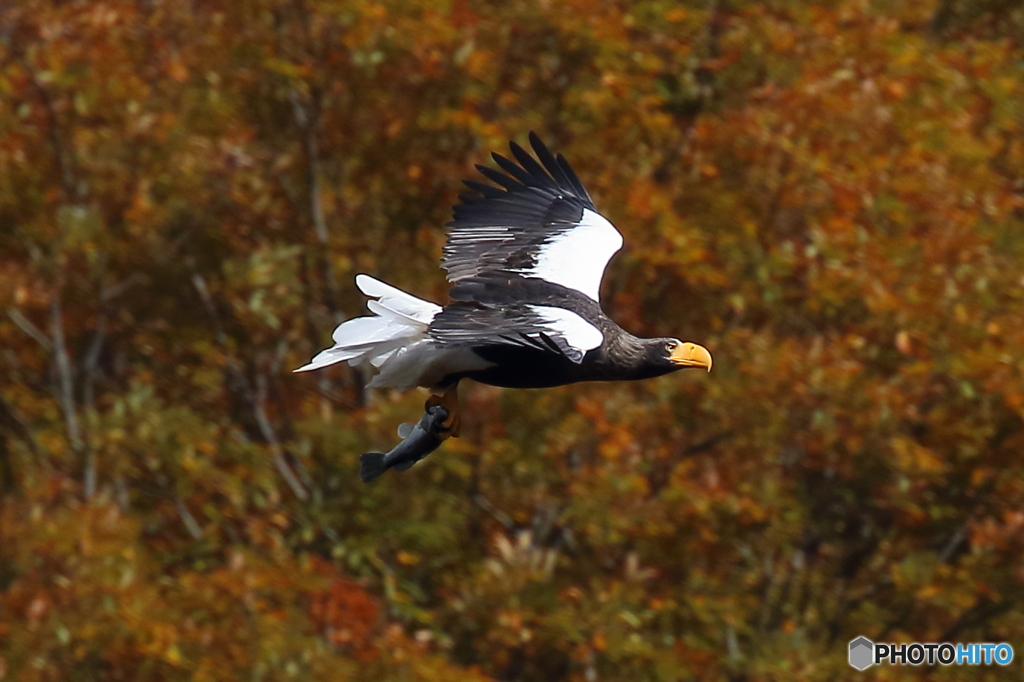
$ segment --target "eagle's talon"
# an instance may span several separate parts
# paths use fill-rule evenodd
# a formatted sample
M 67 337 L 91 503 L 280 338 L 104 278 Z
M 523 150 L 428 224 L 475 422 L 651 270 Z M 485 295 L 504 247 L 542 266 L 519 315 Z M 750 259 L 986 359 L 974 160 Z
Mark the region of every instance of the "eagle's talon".
M 431 407 L 440 406 L 446 409 L 448 413 L 448 418 L 442 422 L 436 432 L 445 439 L 452 437 L 457 438 L 460 436 L 461 428 L 461 418 L 457 393 L 454 388 L 440 395 L 434 394 L 429 397 L 425 403 L 424 408 L 428 411 Z

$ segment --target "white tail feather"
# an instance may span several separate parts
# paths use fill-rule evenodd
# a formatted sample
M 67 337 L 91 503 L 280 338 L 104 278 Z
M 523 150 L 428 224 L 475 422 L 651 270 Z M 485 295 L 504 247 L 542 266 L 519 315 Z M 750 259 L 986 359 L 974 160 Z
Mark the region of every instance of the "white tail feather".
M 295 370 L 297 372 L 314 370 L 347 360 L 352 366 L 366 362 L 379 367 L 407 347 L 425 339 L 427 327 L 435 315 L 441 310 L 440 306 L 422 300 L 366 275 L 356 276 L 356 284 L 364 294 L 380 298 L 368 302 L 368 308 L 375 315 L 347 320 L 336 328 L 333 334 L 334 346 L 317 354 L 308 364 Z
M 379 301 L 371 300 L 367 302 L 368 309 L 377 315 L 395 322 L 409 326 L 421 326 L 423 323 L 417 318 L 407 314 Z M 395 301 L 389 301 L 391 304 Z
M 386 362 L 390 358 L 394 355 L 395 351 L 391 350 L 375 357 L 370 360 L 371 365 L 378 368 Z
M 437 313 L 441 310 L 440 306 L 420 299 L 365 274 L 356 275 L 356 286 L 368 297 L 379 299 L 380 304 L 394 311 L 415 319 L 422 324 L 429 324 Z
M 346 321 L 337 327 L 332 335 L 336 346 L 345 348 L 357 346 L 363 344 L 371 344 L 390 339 L 394 330 L 390 328 L 389 320 L 378 317 L 360 317 Z

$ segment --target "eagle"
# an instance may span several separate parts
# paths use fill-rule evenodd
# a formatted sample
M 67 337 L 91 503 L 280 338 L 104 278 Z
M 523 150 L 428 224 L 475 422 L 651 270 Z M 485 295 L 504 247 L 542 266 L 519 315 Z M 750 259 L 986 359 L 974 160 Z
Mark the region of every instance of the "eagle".
M 509 143 L 512 159 L 492 153 L 497 169 L 477 164 L 476 169 L 494 185 L 472 180 L 464 181 L 471 192 L 461 194 L 453 212 L 441 263 L 451 284 L 449 303 L 439 307 L 363 273 L 355 277 L 356 287 L 371 300 L 366 303 L 371 315 L 346 320 L 333 331 L 333 344 L 295 372 L 309 371 L 342 362 L 357 365 L 368 364 L 378 371 L 368 385 L 403 390 L 424 386 L 433 392 L 425 407 L 444 406 L 444 436 L 458 436 L 460 418 L 456 387 L 465 379 L 505 388 L 544 388 L 589 381 L 626 381 L 646 379 L 690 368 L 712 369 L 712 354 L 703 346 L 673 338 L 640 338 L 622 329 L 602 311 L 599 288 L 608 262 L 624 243 L 621 233 L 596 209 L 594 202 L 563 155 L 553 155 L 535 133 L 528 134 L 534 156 L 513 141 Z

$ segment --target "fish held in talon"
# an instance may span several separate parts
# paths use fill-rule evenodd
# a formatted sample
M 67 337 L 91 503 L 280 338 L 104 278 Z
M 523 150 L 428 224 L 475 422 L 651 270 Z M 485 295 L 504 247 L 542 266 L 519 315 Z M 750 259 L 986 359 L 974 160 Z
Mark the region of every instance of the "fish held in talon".
M 494 167 L 476 166 L 490 184 L 466 180 L 468 189 L 454 208 L 441 264 L 451 285 L 449 304 L 439 307 L 362 273 L 354 283 L 370 300 L 367 305 L 372 315 L 348 320 L 334 330 L 334 344 L 296 371 L 314 370 L 341 362 L 372 367 L 377 373 L 368 386 L 405 390 L 421 386 L 443 395 L 430 400 L 427 407 L 443 404 L 450 414 L 449 435 L 457 438 L 460 420 L 454 394 L 463 378 L 505 388 L 545 388 L 587 381 L 625 381 L 652 378 L 685 369 L 712 369 L 712 356 L 704 346 L 674 338 L 640 338 L 624 330 L 602 311 L 599 289 L 607 264 L 623 244 L 622 234 L 600 212 L 564 156 L 552 154 L 535 133 L 529 134 L 533 154 L 514 142 L 510 143 L 511 158 L 493 153 Z M 372 459 L 371 474 L 384 454 L 368 453 L 362 460 Z M 424 435 L 434 433 L 421 419 Z
M 442 442 L 447 439 L 448 435 L 445 423 L 449 416 L 448 409 L 439 405 L 429 406 L 419 422 L 414 425 L 403 423 L 399 430 L 400 435 L 404 432 L 403 440 L 388 453 L 369 452 L 360 456 L 360 476 L 363 483 L 373 481 L 390 468 L 394 468 L 398 472 L 406 471 L 439 447 Z

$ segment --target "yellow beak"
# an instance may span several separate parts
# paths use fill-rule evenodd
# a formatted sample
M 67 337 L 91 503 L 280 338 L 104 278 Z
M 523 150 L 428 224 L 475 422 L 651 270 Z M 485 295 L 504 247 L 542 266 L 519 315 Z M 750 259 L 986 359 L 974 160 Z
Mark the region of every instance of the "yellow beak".
M 678 345 L 671 354 L 670 359 L 672 362 L 683 367 L 706 367 L 710 373 L 712 365 L 712 357 L 709 351 L 704 347 L 693 343 L 688 342 Z

